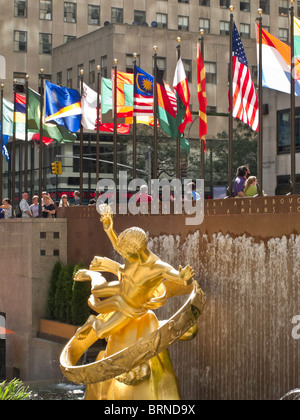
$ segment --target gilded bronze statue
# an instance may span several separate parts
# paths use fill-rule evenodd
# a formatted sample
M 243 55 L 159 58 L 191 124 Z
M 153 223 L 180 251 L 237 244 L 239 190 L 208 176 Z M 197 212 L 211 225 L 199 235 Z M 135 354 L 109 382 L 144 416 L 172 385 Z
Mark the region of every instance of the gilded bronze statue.
M 148 241 L 146 233 L 141 229 L 136 227 L 128 228 L 118 236 L 113 227 L 113 216 L 109 206 L 103 204 L 100 209 L 103 227 L 114 248 L 126 260 L 124 265 L 104 257 L 94 257 L 89 270 L 79 270 L 74 277 L 74 281 L 91 281 L 91 294 L 88 304 L 98 315 L 91 315 L 85 324 L 77 330 L 75 335 L 66 346 L 61 355 L 61 368 L 65 376 L 73 382 L 87 385 L 86 399 L 179 399 L 180 395 L 176 378 L 168 352 L 169 345 L 178 339 L 189 340 L 197 334 L 197 320 L 203 309 L 205 302 L 204 295 L 194 277 L 194 271 L 189 265 L 177 270 L 161 260 L 148 249 Z M 152 311 L 164 305 L 171 296 L 190 294 L 188 301 L 171 319 L 160 323 Z M 100 353 L 94 363 L 86 365 L 76 365 L 83 353 L 99 339 L 106 339 L 107 343 L 106 349 Z M 117 277 L 116 281 L 107 282 L 100 272 L 111 272 Z

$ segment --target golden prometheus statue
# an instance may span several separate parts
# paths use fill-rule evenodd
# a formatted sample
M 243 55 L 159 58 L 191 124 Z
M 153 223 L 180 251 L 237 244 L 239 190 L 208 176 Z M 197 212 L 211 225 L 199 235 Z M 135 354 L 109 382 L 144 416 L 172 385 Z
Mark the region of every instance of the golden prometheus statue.
M 78 329 L 75 335 L 67 344 L 61 354 L 60 361 L 62 372 L 71 382 L 87 385 L 85 399 L 90 400 L 179 400 L 180 396 L 177 380 L 168 352 L 168 347 L 178 339 L 185 340 L 193 339 L 197 332 L 197 320 L 203 309 L 205 302 L 204 294 L 194 278 L 194 270 L 189 266 L 176 270 L 168 264 L 162 261 L 147 248 L 147 234 L 140 228 L 134 227 L 127 229 L 118 236 L 113 228 L 113 216 L 110 206 L 100 205 L 101 220 L 104 229 L 116 251 L 124 258 L 126 264 L 122 265 L 105 257 L 94 257 L 89 270 L 79 270 L 74 277 L 74 281 L 91 281 L 91 295 L 88 302 L 90 307 L 99 315 L 91 315 L 83 326 Z M 152 311 L 164 305 L 169 297 L 189 294 L 186 302 L 178 312 L 167 321 L 159 321 Z M 98 339 L 106 339 L 107 343 L 106 349 L 100 352 L 95 362 L 84 365 L 76 365 L 81 357 Z M 113 273 L 119 280 L 107 282 L 100 272 Z

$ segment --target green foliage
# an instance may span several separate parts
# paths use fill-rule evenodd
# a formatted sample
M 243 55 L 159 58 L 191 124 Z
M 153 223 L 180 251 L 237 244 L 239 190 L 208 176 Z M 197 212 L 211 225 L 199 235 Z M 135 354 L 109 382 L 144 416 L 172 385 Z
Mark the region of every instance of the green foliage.
M 90 314 L 90 310 L 87 302 L 91 292 L 90 282 L 75 282 L 74 280 L 72 290 L 72 299 L 71 304 L 72 318 L 74 325 L 81 325 L 85 323 Z M 78 270 L 83 268 L 83 264 L 80 264 L 74 267 L 74 275 Z
M 55 298 L 55 294 L 57 286 L 57 283 L 60 272 L 62 269 L 62 265 L 60 261 L 57 261 L 54 266 L 51 274 L 50 283 L 50 287 L 48 293 L 47 311 L 47 315 L 46 315 L 48 319 L 54 319 L 54 314 Z
M 80 325 L 85 322 L 90 314 L 90 310 L 87 303 L 91 290 L 90 282 L 74 282 L 73 277 L 78 270 L 84 267 L 82 263 L 75 266 L 71 263 L 64 265 L 56 263 L 53 268 L 48 295 L 47 310 L 47 317 L 48 319 L 75 325 Z
M 15 378 L 6 385 L 6 380 L 2 383 L 0 383 L 0 400 L 25 400 L 29 398 L 30 392 L 28 392 L 28 387 L 24 387 L 23 382 L 18 379 Z

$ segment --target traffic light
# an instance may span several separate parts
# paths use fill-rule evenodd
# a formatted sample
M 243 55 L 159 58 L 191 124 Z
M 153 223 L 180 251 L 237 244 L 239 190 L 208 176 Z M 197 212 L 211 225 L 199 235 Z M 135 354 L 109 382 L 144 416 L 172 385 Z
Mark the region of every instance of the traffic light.
M 52 174 L 58 174 L 57 167 L 57 162 L 53 162 L 52 164 L 51 162 L 51 170 Z
M 57 166 L 57 172 L 60 176 L 62 173 L 62 165 L 61 161 L 58 161 L 56 162 Z
M 51 164 L 51 170 L 52 174 L 61 175 L 62 173 L 62 165 L 61 161 L 56 161 L 52 163 Z

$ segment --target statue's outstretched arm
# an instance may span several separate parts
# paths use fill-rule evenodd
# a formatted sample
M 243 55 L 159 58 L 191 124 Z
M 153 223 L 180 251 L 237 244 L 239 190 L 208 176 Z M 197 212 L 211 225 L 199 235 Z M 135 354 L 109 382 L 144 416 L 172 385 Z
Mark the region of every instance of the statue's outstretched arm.
M 182 284 L 186 286 L 190 285 L 192 283 L 194 275 L 194 270 L 188 264 L 187 266 L 183 268 L 180 265 L 178 271 L 171 267 L 170 268 L 165 274 L 165 278 L 170 281 L 175 283 Z
M 103 225 L 103 227 L 115 250 L 119 253 L 119 250 L 117 246 L 117 242 L 118 236 L 114 229 L 113 228 L 113 215 L 111 211 L 111 208 L 107 205 L 103 205 L 103 207 L 101 210 L 101 217 L 100 219 Z

